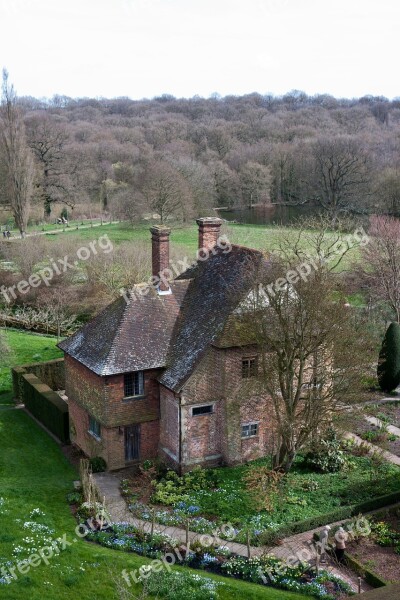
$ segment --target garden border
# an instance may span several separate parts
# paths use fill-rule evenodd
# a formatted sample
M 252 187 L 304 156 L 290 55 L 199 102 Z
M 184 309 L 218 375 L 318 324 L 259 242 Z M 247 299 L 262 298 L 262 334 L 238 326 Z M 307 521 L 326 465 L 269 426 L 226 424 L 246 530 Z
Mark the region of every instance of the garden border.
M 305 532 L 330 523 L 348 519 L 359 514 L 368 512 L 400 502 L 400 490 L 388 494 L 376 497 L 361 503 L 341 507 L 333 511 L 307 519 L 289 524 L 285 524 L 270 532 L 263 533 L 262 546 L 275 541 L 278 539 L 289 537 L 293 535 Z

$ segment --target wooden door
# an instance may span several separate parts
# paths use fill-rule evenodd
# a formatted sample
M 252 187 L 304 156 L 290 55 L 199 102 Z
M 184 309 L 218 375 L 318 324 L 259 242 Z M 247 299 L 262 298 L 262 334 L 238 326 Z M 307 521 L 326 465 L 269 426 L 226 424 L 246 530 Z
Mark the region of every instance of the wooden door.
M 125 426 L 125 459 L 128 463 L 128 461 L 138 460 L 140 456 L 140 424 L 134 424 L 136 425 Z

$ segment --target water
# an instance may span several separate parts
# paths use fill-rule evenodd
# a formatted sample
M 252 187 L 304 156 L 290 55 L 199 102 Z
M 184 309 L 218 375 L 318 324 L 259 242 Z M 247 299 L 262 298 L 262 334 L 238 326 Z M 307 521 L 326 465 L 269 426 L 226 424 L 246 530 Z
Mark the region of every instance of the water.
M 295 221 L 302 217 L 314 215 L 319 211 L 316 207 L 308 206 L 267 205 L 265 206 L 259 206 L 251 208 L 247 208 L 230 210 L 221 210 L 217 211 L 219 217 L 228 221 L 234 221 L 239 223 L 248 224 L 264 225 L 269 224 L 279 224 L 286 225 Z

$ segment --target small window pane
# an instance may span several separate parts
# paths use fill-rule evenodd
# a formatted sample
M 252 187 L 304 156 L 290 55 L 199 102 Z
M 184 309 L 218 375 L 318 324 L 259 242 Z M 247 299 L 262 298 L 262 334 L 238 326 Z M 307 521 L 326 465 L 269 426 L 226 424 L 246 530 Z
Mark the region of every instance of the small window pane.
M 143 373 L 144 372 L 140 371 L 134 373 L 134 394 L 137 395 L 142 395 L 144 390 L 143 381 Z
M 205 406 L 197 407 L 193 407 L 192 410 L 192 416 L 195 416 L 200 415 L 213 413 L 213 405 L 207 405 Z
M 132 373 L 128 373 L 124 375 L 124 396 L 129 397 L 139 395 L 143 395 L 144 391 L 144 377 L 143 371 L 140 371 Z
M 101 437 L 101 427 L 99 422 L 95 420 L 91 415 L 89 418 L 89 432 L 99 438 Z
M 256 358 L 245 358 L 247 359 L 242 359 L 242 378 L 248 378 L 255 377 L 257 373 L 257 363 Z
M 124 375 L 124 394 L 127 398 L 127 396 L 132 396 L 133 394 L 134 388 L 134 384 L 133 373 L 128 373 Z
M 258 424 L 256 423 L 252 423 L 250 424 L 242 425 L 241 432 L 241 436 L 242 438 L 246 438 L 256 436 L 258 435 Z

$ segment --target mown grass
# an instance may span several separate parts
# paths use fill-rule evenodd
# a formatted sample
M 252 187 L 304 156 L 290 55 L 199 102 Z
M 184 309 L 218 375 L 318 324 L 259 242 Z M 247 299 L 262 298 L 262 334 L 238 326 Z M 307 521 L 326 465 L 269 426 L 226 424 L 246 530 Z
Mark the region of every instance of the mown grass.
M 117 581 L 122 582 L 121 575 L 124 568 L 130 572 L 151 561 L 134 554 L 124 554 L 89 543 L 77 537 L 75 533 L 76 523 L 66 502 L 66 494 L 73 489 L 73 481 L 77 478 L 77 474 L 67 461 L 60 448 L 24 411 L 5 405 L 0 411 L 0 496 L 5 502 L 0 504 L 0 565 L 9 562 L 9 567 L 15 566 L 19 559 L 14 552 L 17 546 L 27 546 L 23 539 L 31 535 L 24 527 L 24 523 L 32 519 L 29 515 L 33 509 L 38 508 L 45 514 L 36 521 L 54 530 L 53 539 L 66 535 L 66 540 L 72 544 L 48 560 L 48 564 L 42 563 L 23 575 L 16 571 L 18 578 L 8 585 L 0 583 L 0 597 L 9 600 L 76 600 L 118 600 Z M 31 362 L 40 352 L 42 360 L 57 357 L 58 351 L 55 347 L 56 339 L 8 330 L 7 337 L 12 348 L 16 365 Z M 245 598 L 251 600 L 303 600 L 303 595 L 263 587 L 253 584 L 207 574 L 206 576 L 225 583 L 219 592 L 219 599 Z M 4 400 L 11 401 L 11 392 L 7 388 L 10 380 L 3 377 L 1 383 Z M 133 597 L 140 592 L 140 586 L 132 584 Z M 35 542 L 36 547 L 41 548 L 40 542 Z M 199 572 L 181 568 L 186 572 Z
M 62 357 L 62 352 L 56 347 L 57 339 L 52 336 L 47 336 L 10 329 L 5 330 L 1 329 L 7 343 L 12 353 L 4 359 L 4 357 L 0 357 L 0 404 L 4 403 L 3 393 L 11 389 L 11 375 L 9 367 L 34 362 L 42 362 Z
M 277 249 L 282 236 L 296 238 L 298 231 L 295 226 L 287 227 L 276 225 L 258 225 L 224 224 L 221 231 L 228 236 L 231 243 L 246 246 L 267 252 Z M 62 233 L 56 234 L 46 234 L 46 238 L 56 240 L 61 235 L 71 235 L 85 243 L 97 239 L 102 235 L 107 234 L 113 243 L 117 244 L 125 242 L 141 241 L 148 245 L 150 252 L 151 242 L 151 237 L 149 232 L 150 224 L 131 225 L 125 222 L 109 223 L 90 228 L 80 229 L 72 226 Z M 173 224 L 170 239 L 172 248 L 190 256 L 194 256 L 198 246 L 198 229 L 196 224 L 185 225 L 179 224 Z M 358 248 L 353 248 L 345 257 L 340 268 L 348 268 L 351 263 L 359 259 L 359 252 Z M 335 234 L 327 233 L 328 237 Z

